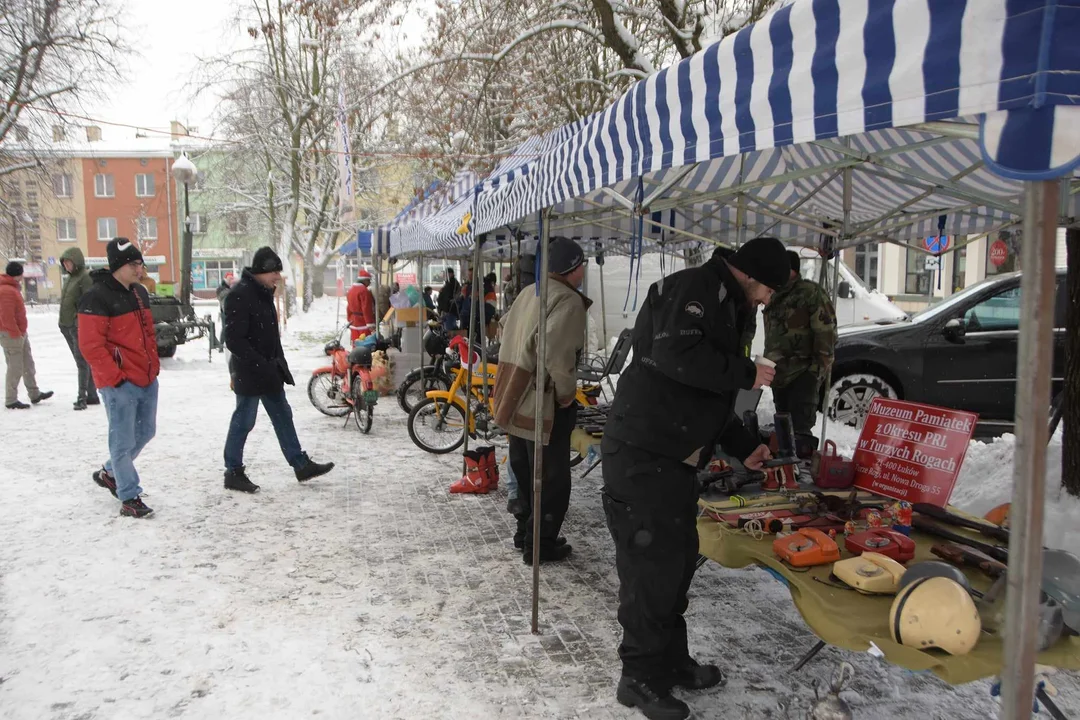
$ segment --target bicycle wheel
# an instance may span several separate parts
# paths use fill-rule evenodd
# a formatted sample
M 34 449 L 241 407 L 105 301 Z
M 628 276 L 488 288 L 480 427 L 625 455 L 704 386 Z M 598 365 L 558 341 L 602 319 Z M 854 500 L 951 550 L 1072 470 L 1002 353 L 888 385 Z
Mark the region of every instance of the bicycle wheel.
M 439 391 L 448 391 L 450 387 L 450 380 L 443 374 L 426 373 L 423 379 L 423 388 L 421 384 L 419 375 L 407 380 L 398 388 L 397 397 L 399 405 L 406 413 L 411 413 L 415 405 L 426 398 L 426 392 L 434 390 Z
M 308 396 L 313 406 L 323 414 L 333 417 L 342 417 L 349 413 L 351 409 L 342 390 L 342 378 L 327 370 L 313 375 L 309 381 L 308 388 Z
M 465 435 L 465 416 L 463 410 L 456 404 L 430 398 L 426 398 L 414 406 L 408 418 L 408 430 L 410 437 L 419 448 L 433 454 L 444 454 L 452 452 L 463 444 Z
M 360 376 L 356 374 L 353 378 L 352 386 L 353 404 L 352 408 L 354 421 L 357 427 L 362 433 L 367 434 L 371 431 L 372 423 L 373 407 L 369 404 L 365 398 L 364 383 Z

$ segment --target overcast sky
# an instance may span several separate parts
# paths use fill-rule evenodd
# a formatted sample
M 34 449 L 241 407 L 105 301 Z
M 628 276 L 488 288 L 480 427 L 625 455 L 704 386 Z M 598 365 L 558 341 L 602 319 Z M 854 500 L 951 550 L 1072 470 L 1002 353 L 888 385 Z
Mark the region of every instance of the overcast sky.
M 103 120 L 165 130 L 174 119 L 196 127 L 205 135 L 212 130 L 211 117 L 216 101 L 212 93 L 204 93 L 192 101 L 190 83 L 201 57 L 211 57 L 251 42 L 243 28 L 233 23 L 238 0 L 186 0 L 182 3 L 167 3 L 160 0 L 125 0 L 124 23 L 127 27 L 129 44 L 138 49 L 139 55 L 130 59 L 127 82 L 96 103 L 90 100 L 85 104 L 89 114 Z M 419 9 L 400 27 L 385 29 L 382 34 L 387 48 L 404 43 L 414 44 L 424 28 Z M 134 136 L 135 131 L 105 126 L 102 132 L 108 140 Z M 418 6 L 431 6 L 426 0 Z

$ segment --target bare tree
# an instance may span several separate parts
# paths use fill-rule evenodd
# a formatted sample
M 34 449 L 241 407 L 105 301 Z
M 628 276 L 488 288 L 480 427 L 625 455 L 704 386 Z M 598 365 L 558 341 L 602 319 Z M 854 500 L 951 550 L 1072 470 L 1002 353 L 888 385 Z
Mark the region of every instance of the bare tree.
M 129 50 L 120 38 L 119 9 L 109 0 L 0 0 L 0 94 L 0 176 L 37 166 L 38 162 L 27 149 L 12 154 L 8 148 L 11 139 L 30 145 L 30 125 L 62 124 L 55 119 L 65 110 L 118 76 L 118 61 Z

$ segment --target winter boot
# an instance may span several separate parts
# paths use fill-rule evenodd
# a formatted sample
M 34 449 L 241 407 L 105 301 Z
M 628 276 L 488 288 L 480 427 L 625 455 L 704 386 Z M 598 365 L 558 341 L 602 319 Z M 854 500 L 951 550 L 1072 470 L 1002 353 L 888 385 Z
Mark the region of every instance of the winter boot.
M 48 400 L 54 395 L 54 391 L 44 391 L 46 392 L 41 392 L 35 397 L 31 399 L 31 403 L 35 405 L 44 400 Z
M 552 545 L 541 545 L 539 556 L 540 564 L 555 562 L 559 562 L 564 560 L 572 554 L 572 546 L 567 543 L 560 544 L 556 543 Z M 523 562 L 529 566 L 533 566 L 533 548 L 526 545 L 523 549 Z
M 30 408 L 30 405 L 17 400 L 11 403 L 7 403 L 5 407 L 8 409 L 26 409 Z
M 88 396 L 85 401 L 85 404 L 88 406 L 100 405 L 101 403 L 100 399 L 97 395 L 90 397 Z
M 627 707 L 636 707 L 650 720 L 683 720 L 690 716 L 690 709 L 685 703 L 672 696 L 669 690 L 659 687 L 655 687 L 647 682 L 623 676 L 619 682 L 616 695 L 618 702 Z
M 300 483 L 329 473 L 334 467 L 334 463 L 317 463 L 313 461 L 305 453 L 303 457 L 304 461 L 300 467 L 295 468 L 295 476 Z
M 73 409 L 76 411 L 81 411 L 87 409 L 87 403 L 85 399 L 79 398 L 73 405 Z
M 779 490 L 780 486 L 779 479 L 775 470 L 770 468 L 764 470 L 764 477 L 761 483 L 761 487 L 763 491 L 774 491 Z
M 481 467 L 482 456 L 476 451 L 467 451 L 465 455 L 466 472 L 464 476 L 450 486 L 449 493 L 456 493 L 486 494 L 490 489 Z
M 692 658 L 687 657 L 685 661 L 675 668 L 673 676 L 674 685 L 680 687 L 691 690 L 702 690 L 726 683 L 726 678 L 718 666 L 712 665 L 702 665 Z
M 259 486 L 255 484 L 246 476 L 245 467 L 241 466 L 242 467 L 226 471 L 224 475 L 224 488 L 249 493 L 254 493 L 259 491 Z
M 110 491 L 113 496 L 117 498 L 117 492 L 115 479 L 103 468 L 92 474 L 93 479 L 97 485 Z
M 524 535 L 515 534 L 513 541 L 515 548 L 520 550 L 524 549 Z M 560 546 L 565 545 L 567 541 L 564 536 L 558 536 L 555 542 L 555 546 Z
M 122 502 L 119 515 L 123 516 L 137 518 L 145 518 L 152 514 L 153 510 L 144 504 L 140 497 L 136 497 Z
M 476 451 L 479 456 L 482 476 L 485 478 L 489 491 L 493 491 L 498 489 L 499 478 L 499 468 L 495 448 L 492 446 L 478 447 Z

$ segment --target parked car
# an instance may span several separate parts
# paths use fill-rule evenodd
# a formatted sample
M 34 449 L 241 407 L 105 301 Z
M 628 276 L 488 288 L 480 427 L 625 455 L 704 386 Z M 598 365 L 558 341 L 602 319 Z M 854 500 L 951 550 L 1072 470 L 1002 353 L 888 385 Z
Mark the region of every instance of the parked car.
M 979 413 L 982 432 L 1001 432 L 1011 430 L 1015 411 L 1015 388 L 1021 303 L 1020 272 L 991 277 L 927 309 L 898 321 L 881 321 L 872 325 L 840 328 L 829 404 L 831 417 L 848 425 L 858 425 L 875 397 L 883 396 Z M 1053 381 L 1055 394 L 1062 388 L 1064 365 L 1066 286 L 1064 269 L 1058 269 L 1055 306 L 1054 359 Z

